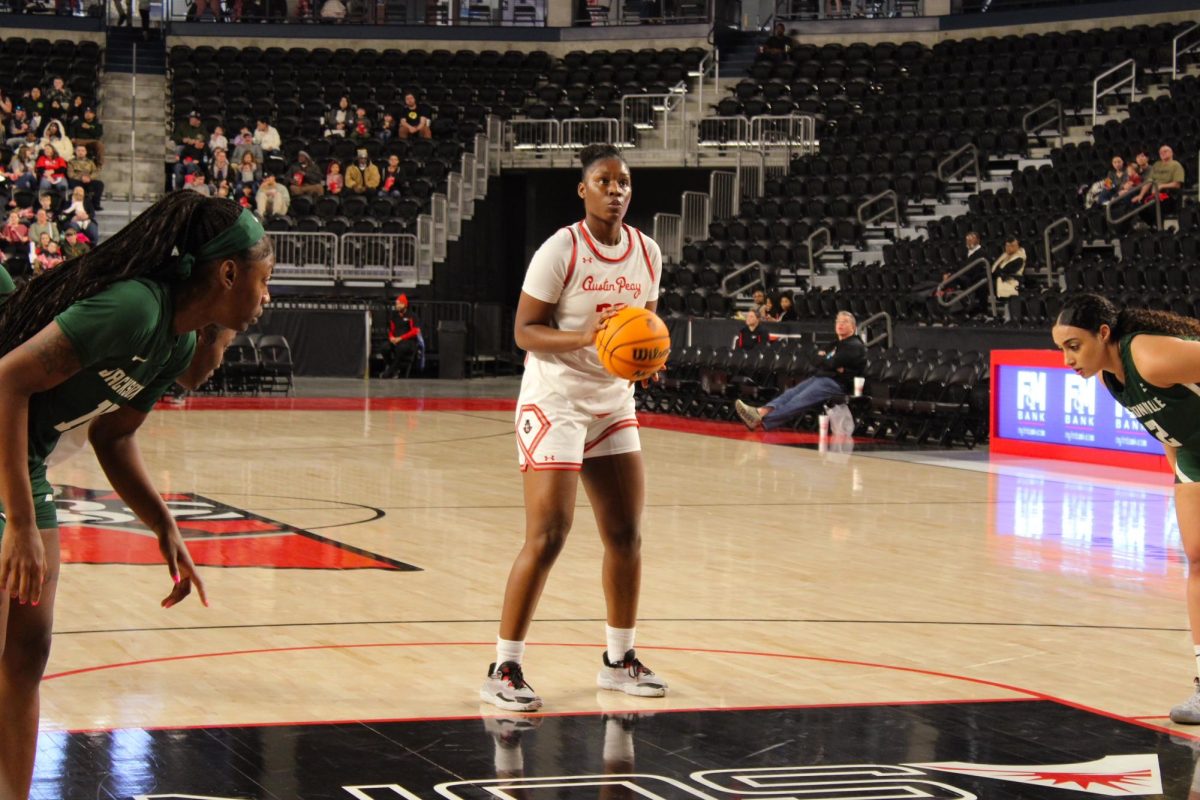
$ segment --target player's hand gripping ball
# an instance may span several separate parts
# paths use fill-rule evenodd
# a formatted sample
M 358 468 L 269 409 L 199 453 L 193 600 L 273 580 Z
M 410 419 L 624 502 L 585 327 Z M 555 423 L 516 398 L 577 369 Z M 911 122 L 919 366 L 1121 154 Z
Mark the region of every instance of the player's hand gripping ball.
M 646 380 L 661 370 L 666 363 L 670 352 L 670 335 L 666 324 L 653 312 L 643 308 L 626 307 L 607 320 L 605 325 L 596 335 L 596 345 L 600 362 L 607 371 L 617 377 L 631 381 Z

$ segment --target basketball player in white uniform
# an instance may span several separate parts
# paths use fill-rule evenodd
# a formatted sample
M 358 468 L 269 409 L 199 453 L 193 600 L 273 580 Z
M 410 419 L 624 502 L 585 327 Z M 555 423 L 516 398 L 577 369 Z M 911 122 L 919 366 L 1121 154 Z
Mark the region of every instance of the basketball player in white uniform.
M 624 305 L 655 309 L 661 272 L 661 251 L 652 239 L 622 223 L 632 194 L 629 168 L 612 145 L 590 145 L 580 153 L 584 173 L 577 191 L 585 206 L 585 220 L 558 231 L 540 247 L 530 263 L 516 314 L 515 343 L 528 353 L 516 417 L 519 465 L 523 473 L 527 536 L 508 578 L 497 645 L 497 657 L 480 692 L 481 699 L 509 711 L 535 711 L 543 704 L 522 673 L 524 641 L 546 579 L 571 527 L 580 475 L 594 511 L 604 546 L 603 585 L 607 606 L 606 647 L 597 681 L 599 687 L 651 698 L 666 695 L 667 685 L 636 658 L 634 640 L 640 583 L 640 522 L 644 498 L 644 473 L 631 383 L 610 375 L 600 364 L 593 340 L 607 318 Z

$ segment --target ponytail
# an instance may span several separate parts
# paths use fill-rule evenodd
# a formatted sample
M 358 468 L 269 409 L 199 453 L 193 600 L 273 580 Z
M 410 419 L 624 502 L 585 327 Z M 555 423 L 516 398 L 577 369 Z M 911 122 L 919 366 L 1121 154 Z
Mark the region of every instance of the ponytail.
M 1171 312 L 1139 308 L 1119 309 L 1108 299 L 1094 293 L 1082 293 L 1073 296 L 1065 303 L 1057 318 L 1056 324 L 1081 328 L 1097 334 L 1102 324 L 1110 328 L 1112 341 L 1117 342 L 1124 336 L 1135 333 L 1146 333 L 1200 337 L 1200 321 Z

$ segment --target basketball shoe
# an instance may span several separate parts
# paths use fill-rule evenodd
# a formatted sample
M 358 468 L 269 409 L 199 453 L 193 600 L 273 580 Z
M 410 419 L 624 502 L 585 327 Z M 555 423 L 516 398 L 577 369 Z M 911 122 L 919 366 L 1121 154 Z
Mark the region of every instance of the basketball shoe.
M 619 662 L 610 663 L 606 649 L 602 656 L 603 665 L 597 676 L 597 684 L 600 688 L 623 692 L 631 695 L 647 697 L 663 697 L 667 692 L 667 684 L 637 659 L 634 650 L 630 649 Z
M 735 401 L 735 410 L 741 420 L 749 430 L 755 430 L 761 425 L 762 417 L 757 408 L 751 406 L 739 399 Z
M 524 679 L 521 664 L 509 661 L 498 665 L 494 663 L 489 666 L 488 675 L 480 691 L 480 699 L 507 711 L 534 712 L 542 706 L 542 700 Z
M 1187 700 L 1171 708 L 1169 716 L 1171 721 L 1180 724 L 1200 724 L 1200 678 L 1194 678 L 1196 689 Z

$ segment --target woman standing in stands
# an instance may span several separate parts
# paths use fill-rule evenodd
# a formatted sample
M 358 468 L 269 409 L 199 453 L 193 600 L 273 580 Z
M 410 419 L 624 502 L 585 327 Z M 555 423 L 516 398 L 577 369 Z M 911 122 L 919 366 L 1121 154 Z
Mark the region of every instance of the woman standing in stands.
M 213 324 L 244 331 L 261 314 L 274 261 L 272 245 L 253 216 L 230 203 L 183 190 L 166 196 L 95 250 L 23 285 L 0 310 L 0 573 L 0 798 L 27 798 L 30 789 L 38 731 L 40 682 L 48 659 L 59 564 L 59 544 L 53 490 L 46 476 L 46 462 L 64 433 L 85 426 L 100 465 L 117 493 L 155 534 L 175 585 L 161 604 L 168 608 L 184 599 L 194 587 L 205 602 L 204 590 L 174 520 L 150 480 L 134 436 L 157 400 L 187 368 L 197 350 L 195 331 Z
M 1062 350 L 1066 366 L 1085 379 L 1097 374 L 1117 402 L 1135 415 L 1146 429 L 1163 444 L 1167 459 L 1175 474 L 1175 505 L 1181 540 L 1188 560 L 1187 607 L 1198 676 L 1200 672 L 1200 457 L 1200 331 L 1200 321 L 1167 312 L 1142 309 L 1119 309 L 1106 299 L 1094 294 L 1080 294 L 1066 301 L 1051 332 L 1055 343 Z M 1182 724 L 1200 724 L 1200 677 L 1195 678 L 1196 692 L 1170 710 L 1170 720 Z
M 518 463 L 523 473 L 526 520 L 525 542 L 508 576 L 497 645 L 497 656 L 480 691 L 481 699 L 509 711 L 535 711 L 543 702 L 522 676 L 525 639 L 546 580 L 572 526 L 580 476 L 592 506 L 604 547 L 603 586 L 607 609 L 606 645 L 597 679 L 598 687 L 641 696 L 665 696 L 667 685 L 637 659 L 634 644 L 641 571 L 640 532 L 645 480 L 631 383 L 609 375 L 600 364 L 594 344 L 596 335 L 616 309 L 627 306 L 656 309 L 662 256 L 655 242 L 623 223 L 632 193 L 630 169 L 612 145 L 591 145 L 581 151 L 582 178 L 576 191 L 584 203 L 585 219 L 557 231 L 533 256 L 522 289 L 515 321 L 515 343 L 529 353 L 517 408 Z

